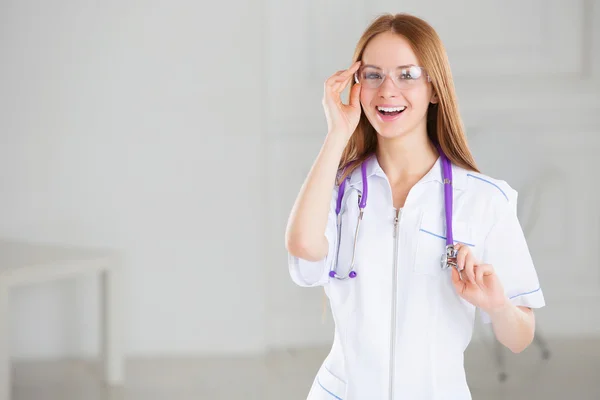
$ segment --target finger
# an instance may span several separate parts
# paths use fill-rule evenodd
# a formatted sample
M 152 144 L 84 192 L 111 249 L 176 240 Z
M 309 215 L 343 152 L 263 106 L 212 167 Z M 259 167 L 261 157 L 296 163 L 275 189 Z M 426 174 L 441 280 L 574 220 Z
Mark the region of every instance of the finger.
M 475 270 L 474 272 L 475 264 L 475 260 L 471 253 L 469 251 L 465 259 L 465 266 L 464 271 L 466 274 L 467 278 L 472 284 L 476 284 L 475 281 Z
M 458 252 L 457 255 L 457 266 L 460 272 L 464 269 L 465 265 L 465 260 L 467 256 L 469 253 L 469 249 L 467 246 L 463 246 L 459 244 L 455 245 L 455 247 Z
M 488 264 L 482 264 L 482 267 L 484 267 L 484 276 L 488 276 L 494 274 L 495 272 L 495 271 L 492 265 Z
M 494 271 L 493 266 L 488 264 L 484 264 L 476 266 L 476 281 L 479 287 L 483 289 L 486 288 L 483 277 L 491 275 L 495 272 Z
M 351 81 L 353 78 L 353 76 L 348 76 L 345 80 L 334 83 L 331 87 L 331 90 L 334 92 L 341 93 L 347 86 Z
M 341 71 L 338 71 L 332 75 L 327 79 L 326 80 L 324 84 L 325 87 L 328 88 L 335 84 L 341 80 L 346 79 L 340 76 L 346 71 L 342 70 L 339 70 Z
M 451 268 L 451 276 L 452 282 L 456 288 L 461 288 L 464 284 L 461 280 L 459 272 L 455 269 L 457 268 Z
M 339 94 L 341 94 L 354 77 L 354 73 L 358 70 L 362 62 L 357 60 L 349 69 L 338 71 L 325 81 L 325 95 L 322 103 L 327 103 L 327 98 L 332 99 L 334 103 L 338 104 L 338 105 L 342 103 Z M 350 96 L 351 103 L 355 108 L 359 102 L 352 99 L 352 92 Z
M 333 84 L 326 88 L 326 95 L 333 99 L 337 103 L 341 103 L 340 95 L 343 91 L 345 87 L 348 83 L 350 80 L 349 78 L 345 80 L 347 81 L 341 81 Z
M 481 289 L 485 289 L 485 285 L 483 279 L 486 265 L 477 265 L 475 269 L 475 277 L 476 283 Z
M 327 80 L 328 85 L 332 85 L 341 82 L 339 81 L 344 81 L 350 77 L 354 76 L 353 75 L 358 69 L 360 67 L 361 61 L 357 61 L 346 70 L 342 70 L 338 71 L 329 78 Z
M 360 105 L 360 96 L 361 86 L 358 82 L 352 86 L 350 94 L 350 98 L 349 102 L 350 106 L 355 107 L 359 107 Z
M 455 269 L 457 268 L 451 268 L 451 280 L 456 292 L 460 294 L 464 293 L 465 289 L 466 289 L 466 285 L 463 281 L 460 275 L 460 272 Z
M 330 86 L 333 90 L 335 90 L 339 92 L 343 91 L 346 86 L 353 80 L 354 80 L 355 75 L 355 71 L 356 72 L 353 67 L 344 73 L 338 76 L 334 77 Z
M 347 70 L 341 70 L 339 71 L 338 71 L 328 79 L 329 81 L 334 82 L 345 79 L 345 77 L 344 75 Z
M 345 71 L 346 72 L 342 75 L 350 76 L 354 74 L 359 68 L 362 62 L 360 60 L 355 62 Z

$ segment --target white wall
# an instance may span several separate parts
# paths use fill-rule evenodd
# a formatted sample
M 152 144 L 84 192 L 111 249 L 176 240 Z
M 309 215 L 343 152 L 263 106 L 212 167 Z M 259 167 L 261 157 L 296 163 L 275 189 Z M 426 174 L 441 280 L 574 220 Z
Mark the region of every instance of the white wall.
M 73 244 L 113 246 L 126 251 L 126 313 L 128 324 L 126 349 L 130 355 L 220 352 L 255 352 L 271 347 L 325 344 L 331 340 L 331 318 L 321 323 L 322 291 L 295 287 L 288 276 L 283 235 L 290 207 L 323 140 L 326 127 L 321 105 L 322 83 L 333 71 L 347 67 L 358 35 L 379 11 L 412 11 L 429 20 L 438 29 L 448 49 L 471 145 L 484 172 L 507 180 L 523 193 L 523 213 L 528 213 L 526 184 L 552 166 L 556 176 L 570 176 L 566 184 L 546 184 L 541 223 L 532 231 L 530 242 L 550 307 L 539 313 L 539 326 L 547 335 L 600 334 L 600 270 L 595 252 L 600 235 L 599 192 L 593 185 L 600 130 L 600 6 L 589 0 L 480 2 L 473 0 L 402 2 L 353 0 L 291 2 L 238 0 L 211 4 L 211 11 L 198 2 L 48 2 L 32 0 L 0 4 L 0 236 Z M 15 357 L 51 357 L 97 353 L 97 281 L 92 278 L 16 290 L 12 308 L 12 350 Z M 340 19 L 341 7 L 350 14 Z
M 210 14 L 202 3 L 193 1 L 105 2 L 63 0 L 54 2 L 32 0 L 23 2 L 3 2 L 0 6 L 1 45 L 0 88 L 0 235 L 35 240 L 84 245 L 114 246 L 125 250 L 127 258 L 125 307 L 128 325 L 126 348 L 129 354 L 144 354 L 257 351 L 264 347 L 264 249 L 265 191 L 261 189 L 264 158 L 263 77 L 264 42 L 261 29 L 263 10 L 255 1 L 212 2 Z M 81 354 L 92 355 L 97 351 L 97 281 L 93 277 L 76 282 L 17 289 L 12 306 L 12 348 L 14 357 L 50 357 Z M 227 250 L 235 242 L 237 251 Z
M 402 2 L 390 1 L 330 1 L 325 4 L 316 0 L 282 4 L 273 0 L 269 4 L 270 27 L 268 59 L 271 75 L 268 129 L 271 149 L 271 195 L 282 194 L 282 201 L 276 203 L 271 224 L 271 241 L 282 236 L 291 205 L 324 139 L 326 124 L 321 105 L 323 81 L 335 71 L 349 67 L 356 41 L 369 22 L 380 12 L 412 12 L 428 20 L 440 34 L 448 52 L 470 145 L 483 172 L 507 181 L 521 192 L 520 212 L 525 225 L 531 212 L 529 188 L 544 175 L 569 179 L 544 183 L 540 206 L 540 221 L 528 237 L 549 307 L 538 312 L 538 329 L 547 336 L 600 335 L 600 267 L 596 253 L 600 236 L 600 189 L 594 184 L 600 141 L 600 7 L 597 2 L 583 0 L 566 2 L 558 0 L 483 2 L 472 0 Z M 322 290 L 294 287 L 283 269 L 285 252 L 278 248 L 270 254 L 269 311 L 269 343 L 274 346 L 299 346 L 330 343 L 332 338 L 332 319 L 321 322 Z M 285 48 L 299 49 L 285 58 L 278 57 Z M 345 18 L 339 18 L 340 8 L 347 11 Z

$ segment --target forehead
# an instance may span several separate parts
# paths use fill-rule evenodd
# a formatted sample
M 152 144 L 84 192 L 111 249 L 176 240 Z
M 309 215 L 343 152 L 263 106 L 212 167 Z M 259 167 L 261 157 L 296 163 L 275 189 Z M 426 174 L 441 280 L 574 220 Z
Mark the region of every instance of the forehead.
M 363 65 L 368 64 L 377 66 L 383 68 L 394 68 L 403 65 L 419 65 L 419 62 L 408 41 L 403 36 L 390 32 L 386 32 L 376 36 L 369 41 L 363 53 L 362 60 Z

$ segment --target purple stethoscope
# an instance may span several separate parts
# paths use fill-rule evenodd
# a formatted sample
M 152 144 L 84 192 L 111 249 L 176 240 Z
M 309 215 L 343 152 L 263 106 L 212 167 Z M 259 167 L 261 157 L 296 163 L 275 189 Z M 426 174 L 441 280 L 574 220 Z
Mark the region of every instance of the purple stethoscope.
M 336 206 L 337 226 L 337 246 L 336 253 L 329 276 L 340 280 L 344 280 L 350 278 L 355 278 L 357 274 L 354 268 L 357 242 L 360 225 L 363 216 L 367 201 L 368 193 L 368 186 L 366 172 L 366 161 L 361 164 L 362 181 L 363 189 L 358 199 L 359 205 L 359 212 L 358 221 L 354 237 L 351 264 L 349 270 L 350 272 L 345 275 L 339 275 L 337 272 L 337 264 L 339 255 L 341 236 L 341 213 L 342 201 L 345 189 L 346 179 L 341 182 L 338 193 Z M 444 187 L 445 212 L 446 226 L 446 250 L 441 259 L 442 268 L 457 267 L 457 252 L 454 246 L 453 238 L 452 219 L 453 200 L 452 179 L 452 170 L 450 161 L 439 147 L 438 148 L 442 164 L 442 175 Z

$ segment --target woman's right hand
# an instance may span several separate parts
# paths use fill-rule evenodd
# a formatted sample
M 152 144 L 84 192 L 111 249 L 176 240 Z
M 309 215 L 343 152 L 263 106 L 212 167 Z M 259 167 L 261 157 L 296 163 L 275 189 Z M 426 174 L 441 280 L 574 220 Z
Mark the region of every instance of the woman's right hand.
M 323 104 L 328 126 L 328 133 L 339 132 L 335 134 L 344 134 L 347 140 L 352 135 L 358 124 L 361 112 L 360 97 L 360 84 L 354 84 L 350 93 L 349 104 L 343 104 L 340 97 L 341 94 L 354 77 L 354 74 L 360 66 L 361 62 L 357 60 L 349 69 L 337 72 L 325 81 Z

